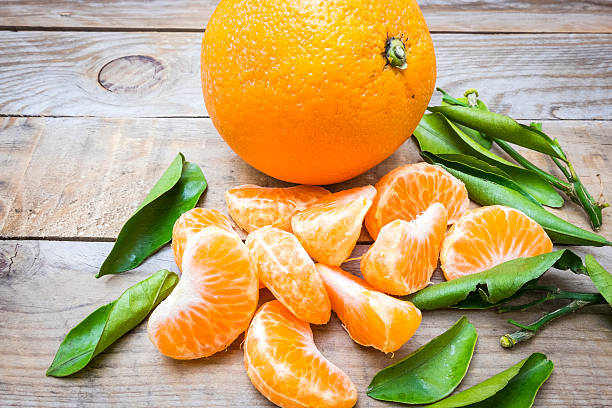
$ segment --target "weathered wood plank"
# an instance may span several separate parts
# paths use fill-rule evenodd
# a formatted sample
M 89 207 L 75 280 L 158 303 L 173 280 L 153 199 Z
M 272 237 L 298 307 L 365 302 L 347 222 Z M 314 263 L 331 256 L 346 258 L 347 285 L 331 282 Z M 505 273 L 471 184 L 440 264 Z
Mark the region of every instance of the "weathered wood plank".
M 612 32 L 612 20 L 608 17 L 612 12 L 612 6 L 609 1 L 555 1 L 521 0 L 517 1 L 503 0 L 419 0 L 421 7 L 431 31 L 508 32 Z M 122 0 L 77 2 L 66 0 L 54 0 L 42 2 L 38 0 L 4 1 L 0 12 L 0 26 L 9 27 L 79 28 L 116 29 L 185 29 L 198 30 L 204 27 L 219 0 L 196 1 L 192 0 L 156 0 L 147 2 Z
M 68 330 L 97 307 L 113 299 L 129 286 L 161 268 L 176 269 L 169 248 L 162 250 L 136 271 L 98 280 L 93 277 L 112 244 L 105 243 L 35 241 L 1 241 L 0 246 L 0 390 L 3 406 L 69 407 L 120 406 L 199 406 L 216 407 L 239 406 L 267 407 L 272 405 L 252 387 L 243 369 L 242 336 L 225 351 L 206 359 L 191 361 L 174 361 L 159 354 L 146 337 L 146 327 L 143 323 L 94 360 L 88 367 L 71 377 L 63 379 L 49 378 L 44 375 L 61 340 Z M 500 316 L 491 311 L 466 313 L 480 334 L 469 372 L 459 389 L 464 389 L 508 367 L 534 352 L 543 352 L 555 362 L 555 370 L 538 395 L 535 407 L 608 406 L 612 398 L 612 363 L 608 357 L 612 352 L 612 310 L 603 306 L 584 310 L 553 323 L 531 341 L 509 351 L 499 348 L 499 337 L 512 329 L 504 320 L 511 317 L 526 322 L 536 319 L 546 308 Z M 322 353 L 350 376 L 359 390 L 359 407 L 383 407 L 389 405 L 367 398 L 365 391 L 372 377 L 378 370 L 408 354 L 442 332 L 458 319 L 462 312 L 447 310 L 424 313 L 423 321 L 416 335 L 392 357 L 352 342 L 335 316 L 328 325 L 314 327 L 315 340 Z M 587 277 L 553 271 L 546 275 L 547 282 L 576 290 L 592 291 L 592 287 Z M 611 251 L 598 249 L 598 257 L 605 266 L 612 265 Z M 346 268 L 356 273 L 357 262 L 351 262 Z M 263 301 L 271 299 L 270 293 L 262 290 Z M 360 255 L 367 248 L 361 245 L 353 254 Z M 435 281 L 441 280 L 438 272 Z
M 233 186 L 250 183 L 268 186 L 283 186 L 287 184 L 266 176 L 249 166 L 233 153 L 218 134 L 209 119 L 112 119 L 90 118 L 0 118 L 0 185 L 7 187 L 0 189 L 0 237 L 10 237 L 114 239 L 122 224 L 133 211 L 179 150 L 184 152 L 187 159 L 201 165 L 209 183 L 209 188 L 199 205 L 225 211 L 224 192 Z M 606 200 L 612 200 L 608 186 L 612 185 L 611 161 L 612 151 L 612 121 L 545 121 L 544 128 L 550 135 L 558 138 L 574 162 L 588 189 L 596 194 L 606 185 Z M 388 159 L 363 175 L 342 184 L 329 186 L 333 191 L 368 184 L 375 184 L 380 177 L 399 165 L 421 161 L 415 141 L 409 140 Z M 587 220 L 579 207 L 569 202 L 560 214 L 565 218 L 588 229 Z M 528 157 L 548 171 L 554 171 L 554 164 L 543 155 L 529 152 Z M 612 211 L 606 209 L 602 232 L 609 240 L 612 236 Z
M 76 32 L 6 32 L 0 32 L 0 114 L 15 115 L 132 117 L 206 116 L 199 77 L 199 55 L 201 34 L 156 32 L 140 33 Z M 485 99 L 499 111 L 517 118 L 534 119 L 612 119 L 612 82 L 612 35 L 571 34 L 517 35 L 434 34 L 438 64 L 438 85 L 460 93 L 471 86 L 479 89 Z

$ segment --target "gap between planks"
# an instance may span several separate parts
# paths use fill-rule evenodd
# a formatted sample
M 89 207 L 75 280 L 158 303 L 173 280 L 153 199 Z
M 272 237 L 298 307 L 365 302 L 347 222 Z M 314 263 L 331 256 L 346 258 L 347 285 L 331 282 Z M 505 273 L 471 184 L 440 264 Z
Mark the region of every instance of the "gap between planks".
M 99 29 L 192 30 L 201 31 L 218 4 L 219 0 L 153 0 L 147 2 L 146 14 L 142 12 L 142 6 L 139 2 L 118 0 L 77 2 L 66 0 L 29 0 L 11 1 L 5 0 L 0 12 L 0 25 L 9 28 L 42 27 L 46 29 L 77 29 L 94 30 Z M 431 32 L 612 32 L 612 22 L 608 17 L 612 11 L 612 5 L 602 1 L 575 0 L 569 1 L 516 0 L 418 0 Z
M 34 32 L 0 32 L 0 114 L 19 116 L 94 117 L 207 117 L 201 91 L 200 74 L 200 51 L 201 33 L 88 33 L 48 32 L 44 35 Z M 438 83 L 450 92 L 459 93 L 470 87 L 478 88 L 484 100 L 498 112 L 517 118 L 562 119 L 612 119 L 612 100 L 609 96 L 610 84 L 608 79 L 612 73 L 612 35 L 581 34 L 577 35 L 487 35 L 433 34 L 437 55 Z
M 195 29 L 174 27 L 174 28 L 127 27 L 90 27 L 66 26 L 56 27 L 34 26 L 4 26 L 0 25 L 0 31 L 21 32 L 37 31 L 44 32 L 102 32 L 125 33 L 133 33 L 137 32 L 148 33 L 204 33 L 206 29 Z M 470 30 L 428 30 L 432 34 L 451 34 L 459 35 L 463 34 L 474 35 L 510 35 L 531 34 L 535 35 L 554 34 L 610 34 L 610 31 L 605 30 L 599 31 L 571 31 L 567 30 L 551 31 L 502 31 Z
M 244 406 L 272 407 L 252 386 L 244 371 L 241 336 L 225 351 L 208 358 L 191 361 L 177 361 L 161 356 L 147 338 L 145 321 L 111 346 L 79 373 L 64 379 L 45 377 L 44 373 L 66 332 L 97 307 L 114 299 L 128 287 L 159 269 L 177 270 L 170 247 L 165 247 L 133 271 L 96 280 L 94 275 L 111 247 L 110 243 L 57 242 L 42 241 L 0 241 L 0 313 L 3 317 L 0 333 L 0 389 L 4 406 L 96 406 L 175 406 L 179 400 L 182 407 L 202 406 L 202 395 L 206 396 L 206 407 Z M 457 390 L 462 390 L 491 376 L 535 352 L 543 352 L 555 362 L 555 371 L 538 394 L 535 406 L 603 406 L 612 399 L 612 360 L 595 356 L 611 354 L 612 314 L 608 306 L 591 307 L 553 322 L 533 339 L 511 350 L 500 349 L 499 337 L 514 328 L 503 321 L 510 317 L 525 323 L 534 320 L 555 305 L 548 305 L 525 312 L 514 312 L 502 317 L 493 311 L 462 311 L 452 310 L 424 311 L 421 325 L 414 337 L 393 355 L 385 355 L 371 348 L 362 347 L 352 342 L 335 315 L 327 325 L 312 327 L 316 344 L 322 353 L 351 377 L 359 391 L 359 407 L 385 407 L 389 404 L 369 399 L 364 392 L 377 371 L 409 354 L 445 330 L 463 314 L 467 315 L 480 334 L 470 370 Z M 595 290 L 587 277 L 553 270 L 544 276 L 544 283 L 590 292 Z M 611 253 L 597 250 L 597 256 L 606 266 L 612 262 Z M 343 267 L 351 273 L 359 274 L 359 262 L 350 262 Z M 359 245 L 351 256 L 361 255 L 367 247 Z M 267 290 L 262 290 L 262 302 L 273 299 Z M 436 282 L 443 280 L 438 270 L 432 279 Z
M 123 224 L 179 150 L 190 160 L 200 165 L 210 185 L 199 202 L 199 206 L 226 211 L 224 192 L 237 185 L 250 183 L 264 186 L 281 187 L 290 185 L 267 176 L 251 167 L 231 151 L 215 129 L 210 119 L 156 119 L 2 118 L 0 122 L 0 201 L 0 236 L 7 238 L 77 239 L 81 237 L 113 241 Z M 605 143 L 612 131 L 612 121 L 543 121 L 544 129 L 552 136 L 558 138 L 574 162 L 588 190 L 597 195 L 603 185 L 612 185 L 611 171 L 612 143 Z M 397 166 L 422 161 L 415 141 L 412 137 L 385 161 L 354 179 L 328 187 L 333 191 L 375 183 L 385 174 Z M 578 206 L 569 201 L 563 209 L 553 211 L 558 215 L 584 228 L 589 228 L 586 217 Z M 547 171 L 555 173 L 554 165 L 544 154 L 525 152 L 528 158 Z M 612 234 L 612 209 L 604 209 L 603 235 L 609 239 Z M 362 235 L 361 243 L 370 242 L 367 235 Z M 609 191 L 606 200 L 612 201 Z
M 23 114 L 0 114 L 0 118 L 103 118 L 105 117 L 86 115 L 77 115 L 73 116 L 69 115 L 59 115 L 29 114 L 31 115 Z M 205 115 L 203 116 L 140 116 L 118 117 L 113 117 L 111 118 L 121 120 L 138 119 L 210 119 L 210 116 Z M 548 120 L 570 122 L 584 122 L 586 119 L 564 118 L 555 118 L 553 119 L 546 119 Z M 526 122 L 535 121 L 541 121 L 544 119 L 538 118 L 528 118 L 514 117 L 513 119 Z M 589 122 L 610 122 L 612 119 L 602 119 L 599 118 L 595 119 L 588 119 Z

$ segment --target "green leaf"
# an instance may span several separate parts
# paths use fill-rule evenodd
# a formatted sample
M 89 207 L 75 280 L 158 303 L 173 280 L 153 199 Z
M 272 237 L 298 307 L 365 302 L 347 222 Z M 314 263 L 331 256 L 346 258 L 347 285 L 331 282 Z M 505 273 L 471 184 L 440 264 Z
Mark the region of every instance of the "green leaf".
M 161 177 L 136 211 L 124 224 L 110 253 L 102 265 L 96 277 L 124 272 L 136 268 L 149 256 L 171 240 L 174 223 L 183 213 L 195 207 L 201 195 L 207 187 L 205 178 L 200 168 L 195 163 L 186 162 L 183 155 L 179 153 L 170 166 Z
M 418 141 L 421 149 L 436 154 L 462 154 L 477 159 L 477 163 L 484 162 L 501 170 L 502 175 L 516 183 L 521 192 L 526 192 L 528 196 L 534 198 L 540 203 L 552 207 L 561 207 L 564 203 L 563 199 L 549 183 L 533 171 L 518 166 L 494 154 L 465 134 L 459 126 L 449 121 L 441 114 L 428 114 L 423 117 L 414 134 Z M 473 163 L 471 167 L 478 167 Z
M 500 169 L 476 158 L 471 156 L 460 154 L 438 154 L 437 156 L 443 159 L 461 163 L 475 170 L 479 170 L 487 174 L 488 179 L 499 184 L 512 189 L 519 193 L 529 200 L 540 207 L 541 207 L 540 202 L 520 185 L 513 181 L 507 173 Z
M 612 307 L 612 274 L 603 268 L 596 260 L 591 254 L 586 254 L 585 261 L 587 272 L 596 287 L 601 294 Z
M 485 134 L 490 138 L 503 140 L 537 151 L 544 153 L 562 160 L 566 160 L 565 156 L 556 142 L 538 129 L 520 124 L 510 117 L 492 112 L 455 105 L 456 106 L 437 106 L 428 108 L 429 111 L 441 113 L 450 120 L 461 124 Z
M 428 408 L 454 408 L 459 407 L 482 408 L 488 407 L 493 408 L 528 408 L 532 406 L 537 393 L 544 382 L 548 379 L 555 365 L 544 354 L 535 353 L 528 358 L 488 379 L 483 382 L 434 404 L 428 406 Z
M 492 140 L 488 138 L 483 134 L 475 130 L 460 124 L 456 124 L 462 131 L 486 149 L 489 150 L 492 146 Z M 441 102 L 443 106 L 450 105 L 456 105 L 455 101 L 460 103 L 460 106 L 468 106 L 468 97 L 463 97 L 455 99 L 449 100 L 444 94 Z M 478 99 L 476 108 L 485 111 L 489 111 L 485 103 Z
M 450 394 L 459 384 L 466 373 L 473 354 L 477 338 L 477 332 L 465 316 L 459 320 L 448 330 L 400 361 L 385 368 L 375 375 L 367 390 L 367 395 L 375 399 L 413 404 L 423 404 L 436 401 Z
M 420 291 L 403 298 L 414 303 L 420 310 L 431 310 L 450 307 L 469 308 L 489 308 L 511 299 L 514 294 L 527 284 L 537 279 L 553 266 L 559 269 L 566 269 L 571 267 L 574 272 L 580 271 L 580 267 L 570 260 L 578 256 L 567 250 L 560 250 L 531 257 L 519 258 L 502 263 L 484 271 L 426 287 Z
M 530 127 L 536 130 L 541 132 L 543 129 L 542 122 L 531 122 L 530 125 Z
M 127 289 L 118 299 L 97 309 L 71 330 L 61 343 L 53 361 L 46 373 L 49 376 L 62 377 L 70 375 L 84 368 L 92 359 L 103 351 L 114 342 L 141 322 L 159 303 L 169 295 L 179 280 L 177 274 L 164 270 L 160 270 L 148 278 Z
M 420 153 L 428 162 L 440 165 L 464 183 L 471 199 L 482 205 L 504 205 L 518 209 L 537 222 L 543 227 L 554 242 L 558 244 L 601 246 L 608 246 L 612 244 L 603 237 L 575 226 L 547 211 L 542 207 L 527 198 L 509 185 L 505 185 L 503 179 L 491 173 L 470 166 L 462 162 L 461 155 L 455 155 L 450 158 L 424 151 Z

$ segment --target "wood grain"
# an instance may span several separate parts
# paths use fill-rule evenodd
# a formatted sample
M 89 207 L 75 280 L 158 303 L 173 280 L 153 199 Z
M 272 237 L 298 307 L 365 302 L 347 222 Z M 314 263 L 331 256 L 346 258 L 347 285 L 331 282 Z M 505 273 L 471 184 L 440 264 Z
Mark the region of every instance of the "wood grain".
M 174 361 L 159 354 L 146 337 L 146 325 L 142 324 L 92 361 L 88 367 L 67 379 L 47 378 L 44 374 L 66 332 L 97 307 L 114 299 L 126 288 L 161 268 L 176 269 L 169 248 L 163 249 L 136 271 L 96 280 L 94 274 L 111 247 L 110 243 L 33 241 L 1 241 L 0 247 L 0 391 L 3 406 L 67 407 L 120 406 L 195 406 L 220 407 L 237 406 L 266 407 L 273 406 L 252 387 L 243 367 L 242 336 L 225 351 L 206 359 L 191 361 Z M 512 329 L 504 320 L 509 317 L 526 322 L 536 319 L 550 305 L 538 310 L 498 316 L 494 311 L 475 311 L 466 313 L 480 335 L 470 369 L 459 389 L 464 389 L 481 381 L 519 361 L 533 352 L 543 352 L 555 362 L 555 370 L 538 395 L 535 407 L 608 406 L 612 400 L 612 368 L 607 357 L 612 353 L 612 312 L 608 306 L 592 307 L 554 322 L 532 340 L 512 350 L 504 350 L 499 345 L 499 337 Z M 335 316 L 328 325 L 313 327 L 316 343 L 322 353 L 351 377 L 359 391 L 358 407 L 384 407 L 389 405 L 369 398 L 364 394 L 370 380 L 378 370 L 410 353 L 445 330 L 461 316 L 461 311 L 443 310 L 424 313 L 423 321 L 415 336 L 393 356 L 359 346 L 350 339 Z M 576 290 L 593 291 L 587 277 L 553 271 L 546 274 L 545 282 Z M 612 265 L 612 255 L 609 250 L 596 250 L 603 265 Z M 271 299 L 270 293 L 262 290 L 262 302 Z M 356 273 L 357 262 L 351 262 L 346 268 Z M 353 254 L 360 255 L 367 247 L 361 246 Z M 441 280 L 438 272 L 435 281 Z
M 38 116 L 157 117 L 206 117 L 199 76 L 199 57 L 201 34 L 161 32 L 134 33 L 84 32 L 5 32 L 0 32 L 0 114 Z M 498 111 L 520 119 L 612 119 L 612 35 L 604 34 L 489 35 L 453 34 L 434 34 L 438 68 L 438 85 L 458 94 L 471 87 L 479 89 L 483 98 Z
M 178 152 L 182 151 L 188 159 L 200 165 L 210 185 L 199 205 L 225 211 L 224 192 L 233 186 L 250 183 L 266 186 L 284 186 L 289 185 L 269 177 L 252 168 L 231 151 L 213 127 L 210 119 L 112 119 L 90 118 L 0 118 L 0 185 L 7 187 L 0 189 L 0 236 L 13 238 L 114 239 L 123 224 Z M 611 161 L 612 153 L 612 122 L 544 121 L 544 130 L 558 138 L 573 161 L 587 188 L 596 195 L 605 186 L 612 185 Z M 362 175 L 345 183 L 329 186 L 332 191 L 375 183 L 385 174 L 399 165 L 421 161 L 415 141 L 410 138 L 400 149 L 384 162 Z M 589 228 L 586 217 L 576 205 L 569 203 L 557 214 L 585 228 Z M 528 151 L 527 157 L 546 170 L 554 172 L 554 164 L 543 155 Z M 605 209 L 602 234 L 612 239 L 612 211 Z M 611 192 L 607 188 L 604 200 L 612 201 Z
M 204 27 L 219 0 L 156 0 L 150 1 L 122 0 L 77 2 L 68 0 L 49 0 L 44 2 L 33 0 L 5 0 L 0 10 L 0 26 L 25 28 L 34 27 L 74 29 L 75 28 L 123 30 L 128 29 L 199 30 Z M 605 0 L 593 1 L 517 0 L 418 0 L 431 31 L 488 32 L 612 32 L 612 4 Z

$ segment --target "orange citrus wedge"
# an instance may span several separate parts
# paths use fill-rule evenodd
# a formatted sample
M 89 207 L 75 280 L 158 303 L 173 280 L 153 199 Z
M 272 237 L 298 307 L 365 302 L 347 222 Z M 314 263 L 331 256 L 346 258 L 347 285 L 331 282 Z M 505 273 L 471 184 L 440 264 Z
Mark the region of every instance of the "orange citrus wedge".
M 448 210 L 448 223 L 452 225 L 469 207 L 469 198 L 464 184 L 440 166 L 423 163 L 417 163 L 396 168 L 384 176 L 376 183 L 377 195 L 365 219 L 365 225 L 372 238 L 376 239 L 383 226 L 397 219 L 411 221 L 420 213 L 424 211 L 432 204 L 437 202 L 442 204 Z
M 210 226 L 189 238 L 183 257 L 183 272 L 179 282 L 173 291 L 152 313 L 148 322 L 148 334 L 150 339 L 162 354 L 177 359 L 192 359 L 209 356 L 228 347 L 247 327 L 258 303 L 258 282 L 255 269 L 251 263 L 248 250 L 236 234 L 215 226 Z
M 316 347 L 309 324 L 297 318 L 277 300 L 263 304 L 255 315 L 247 332 L 244 344 L 244 359 L 247 373 L 253 384 L 263 395 L 275 404 L 282 407 L 302 407 L 341 408 L 354 406 L 357 399 L 357 391 L 350 378 L 323 356 Z
M 331 307 L 329 299 L 322 281 L 316 270 L 314 263 L 293 234 L 274 227 L 267 226 L 250 233 L 246 241 L 252 259 L 257 268 L 260 281 L 272 292 L 274 296 L 296 316 L 307 322 L 317 324 L 324 324 L 330 319 Z
M 363 257 L 361 261 L 361 271 L 366 281 L 380 291 L 395 295 L 405 295 L 416 292 L 429 284 L 432 275 L 437 265 L 441 246 L 446 232 L 447 222 L 447 211 L 441 203 L 434 203 L 423 213 L 419 215 L 412 221 L 396 220 L 389 223 L 382 228 L 376 240 Z
M 249 233 L 261 227 L 272 226 L 291 232 L 291 219 L 294 214 L 306 208 L 326 195 L 332 194 L 327 190 L 318 186 L 301 185 L 285 188 L 278 188 L 262 187 L 254 185 L 242 185 L 228 190 L 225 195 L 228 211 L 233 220 L 244 230 Z
M 295 215 L 292 219 L 293 232 L 306 250 L 314 259 L 325 264 L 338 266 L 344 262 L 351 253 L 360 235 L 364 217 L 371 205 L 376 193 L 375 187 L 370 186 L 364 186 L 343 191 L 326 196 L 305 210 Z
M 210 226 L 216 226 L 234 233 L 233 226 L 227 216 L 216 210 L 203 208 L 194 208 L 181 215 L 174 225 L 172 233 L 172 242 L 171 246 L 173 251 L 175 260 L 178 267 L 182 272 L 182 258 L 188 239 L 203 229 Z
M 501 263 L 521 257 L 534 256 L 552 251 L 552 242 L 541 226 L 520 211 L 509 207 L 496 205 L 477 208 L 466 213 L 452 226 L 443 242 L 440 254 L 441 267 L 447 280 L 455 279 L 459 277 L 483 271 Z
M 421 323 L 421 311 L 410 302 L 400 300 L 377 291 L 366 282 L 338 267 L 332 267 L 318 263 L 316 267 L 326 286 L 333 308 L 352 339 L 363 346 L 371 346 L 384 352 L 392 352 L 398 349 L 411 338 Z

